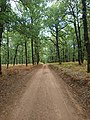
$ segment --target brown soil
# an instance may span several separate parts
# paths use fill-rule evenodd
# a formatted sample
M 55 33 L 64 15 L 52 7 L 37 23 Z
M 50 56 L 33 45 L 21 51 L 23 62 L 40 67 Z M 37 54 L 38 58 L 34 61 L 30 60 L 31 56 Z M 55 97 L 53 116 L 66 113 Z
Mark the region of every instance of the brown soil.
M 71 91 L 62 79 L 62 78 L 58 76 L 55 72 L 49 69 L 47 65 L 40 65 L 39 67 L 35 66 L 32 70 L 31 67 L 23 68 L 22 66 L 21 70 L 19 66 L 18 70 L 16 67 L 15 69 L 11 68 L 11 73 L 8 71 L 6 76 L 6 72 L 1 78 L 0 76 L 0 98 L 1 96 L 0 103 L 0 120 L 88 120 L 90 119 L 86 116 L 84 114 L 81 107 L 80 106 L 73 97 Z
M 24 66 L 19 66 L 11 67 L 8 69 L 3 68 L 3 73 L 0 77 L 0 115 L 3 114 L 7 114 L 8 108 L 12 108 L 12 105 L 16 103 L 14 102 L 18 99 L 18 95 L 20 97 L 26 88 L 26 83 L 31 80 L 29 78 L 34 74 L 41 65 L 37 66 L 33 66 L 29 65 L 28 67 Z
M 90 79 L 89 75 L 83 72 L 77 71 L 78 72 L 73 71 L 70 69 L 64 68 L 66 69 L 62 68 L 58 68 L 57 66 L 50 65 L 50 69 L 51 68 L 58 73 L 59 76 L 62 77 L 62 78 L 65 82 L 66 83 L 68 84 L 74 98 L 79 103 L 83 110 L 85 114 L 89 116 L 89 120 L 90 118 Z

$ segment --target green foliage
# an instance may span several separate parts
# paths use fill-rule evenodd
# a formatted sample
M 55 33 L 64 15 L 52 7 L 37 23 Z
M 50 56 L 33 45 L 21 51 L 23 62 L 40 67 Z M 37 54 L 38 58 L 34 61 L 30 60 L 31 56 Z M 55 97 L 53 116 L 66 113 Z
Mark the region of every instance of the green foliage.
M 7 55 L 7 33 L 8 31 L 9 45 L 10 58 L 10 63 L 13 63 L 13 60 L 15 52 L 17 45 L 19 45 L 17 52 L 17 63 L 25 63 L 25 41 L 27 42 L 28 60 L 28 62 L 31 62 L 32 51 L 31 46 L 31 41 L 33 37 L 33 49 L 35 61 L 36 62 L 37 57 L 38 53 L 42 62 L 56 62 L 57 60 L 56 47 L 56 30 L 55 28 L 57 25 L 58 29 L 58 44 L 60 52 L 61 61 L 65 62 L 68 61 L 73 61 L 73 59 L 78 60 L 78 53 L 77 55 L 78 50 L 78 46 L 76 38 L 74 26 L 74 22 L 76 22 L 76 26 L 78 29 L 78 21 L 80 26 L 81 41 L 83 54 L 84 58 L 86 58 L 85 46 L 84 45 L 83 39 L 83 35 L 82 18 L 81 20 L 82 14 L 82 10 L 81 1 L 75 0 L 70 0 L 58 1 L 54 2 L 51 6 L 47 7 L 47 2 L 43 0 L 30 0 L 24 1 L 26 0 L 20 0 L 16 2 L 16 6 L 15 11 L 11 5 L 9 0 L 0 0 L 0 5 L 1 9 L 0 14 L 0 23 L 2 23 L 4 28 L 2 46 L 2 63 L 6 63 Z M 89 5 L 88 6 L 87 12 L 88 18 L 88 27 L 90 24 L 90 12 Z M 89 4 L 89 0 L 87 2 Z M 74 10 L 74 14 L 73 16 L 73 12 Z

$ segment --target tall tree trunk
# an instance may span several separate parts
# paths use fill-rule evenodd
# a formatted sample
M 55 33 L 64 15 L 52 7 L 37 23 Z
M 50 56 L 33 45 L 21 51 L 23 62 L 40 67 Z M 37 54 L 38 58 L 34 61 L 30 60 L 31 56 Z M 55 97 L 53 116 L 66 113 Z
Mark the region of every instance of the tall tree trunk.
M 75 42 L 73 37 L 73 62 L 75 62 Z
M 70 61 L 68 59 L 68 52 L 67 41 L 65 39 L 65 62 L 66 62 Z
M 1 41 L 2 38 L 0 33 L 0 74 L 2 74 L 1 62 L 1 43 L 2 39 Z
M 81 50 L 79 40 L 78 30 L 77 26 L 76 21 L 78 22 L 78 6 L 77 9 L 77 18 L 76 20 L 76 16 L 73 8 L 71 4 L 72 13 L 74 20 L 74 26 L 76 37 L 78 48 L 78 61 L 80 66 L 81 64 L 81 57 L 80 48 Z M 77 1 L 76 0 L 76 2 L 77 2 Z
M 65 62 L 65 53 L 64 46 L 63 44 L 62 55 L 63 62 Z
M 76 21 L 74 17 L 74 25 L 76 37 L 78 46 L 78 59 L 79 65 L 81 65 L 80 56 L 81 56 L 80 53 L 80 48 L 81 50 L 79 43 L 78 31 L 77 30 Z
M 1 48 L 2 36 L 3 30 L 3 26 L 0 22 L 0 74 L 2 74 L 1 61 Z
M 61 64 L 60 55 L 59 47 L 58 40 L 58 26 L 57 25 L 55 26 L 56 30 L 56 48 L 58 59 L 59 64 Z
M 79 37 L 78 41 L 79 51 L 80 59 L 80 63 L 84 63 L 83 62 L 82 49 L 81 38 L 81 34 L 79 22 L 78 18 L 77 18 L 78 30 L 78 39 Z
M 34 51 L 33 46 L 34 48 L 33 40 L 33 36 L 31 39 L 31 44 L 32 56 L 32 63 L 34 66 Z
M 27 60 L 27 41 L 25 39 L 25 51 L 26 63 L 26 67 L 28 65 Z
M 39 64 L 40 57 L 39 54 L 39 46 L 37 46 L 37 64 Z
M 1 16 L 0 18 L 2 22 L 0 24 L 0 74 L 2 74 L 1 61 L 1 45 L 2 39 L 3 27 L 3 18 Z M 2 0 L 1 2 L 0 0 L 0 14 L 4 12 L 5 12 L 6 8 L 6 0 Z
M 15 51 L 14 59 L 13 63 L 13 67 L 15 65 L 16 57 L 17 57 L 17 53 L 19 45 L 17 45 Z
M 23 44 L 22 46 L 22 65 L 23 63 Z
M 35 39 L 35 51 L 36 61 L 38 65 L 39 63 L 39 48 L 38 37 L 36 41 Z
M 32 63 L 34 66 L 34 44 L 33 40 L 33 36 L 32 34 L 31 40 L 31 44 L 32 56 Z M 33 18 L 31 17 L 32 31 L 33 29 Z
M 9 66 L 9 41 L 8 30 L 7 31 L 7 70 Z
M 81 44 L 81 31 L 80 31 L 80 21 L 79 21 L 79 7 L 78 6 L 79 3 L 78 3 L 78 0 L 76 0 L 77 17 L 76 18 L 77 18 L 77 32 L 78 32 L 78 52 L 79 52 L 80 65 L 82 63 L 83 60 L 82 60 L 82 44 Z M 75 17 L 75 16 L 74 16 Z M 75 18 L 74 19 L 75 19 Z
M 39 64 L 39 51 L 37 54 L 37 64 Z
M 86 4 L 86 0 L 82 0 L 82 5 L 83 9 L 82 7 L 83 15 L 83 20 L 84 34 L 84 39 L 86 47 L 87 55 L 87 72 L 90 73 L 90 45 L 88 33 L 87 20 L 87 13 Z

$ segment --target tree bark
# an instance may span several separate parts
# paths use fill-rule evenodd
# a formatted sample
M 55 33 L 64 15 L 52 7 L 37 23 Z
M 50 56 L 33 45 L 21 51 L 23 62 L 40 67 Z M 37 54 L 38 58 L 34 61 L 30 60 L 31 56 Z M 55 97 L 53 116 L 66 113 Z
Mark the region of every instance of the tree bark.
M 39 51 L 37 54 L 37 64 L 39 64 Z
M 75 42 L 73 37 L 73 62 L 75 62 Z
M 2 74 L 1 61 L 1 46 L 2 38 L 3 28 L 3 24 L 0 23 L 0 74 Z
M 0 22 L 0 74 L 2 74 L 1 61 L 1 44 L 2 40 L 3 28 L 4 23 L 2 22 Z M 3 1 L 3 0 L 0 2 L 0 14 L 4 12 L 5 12 L 6 8 L 6 0 Z M 1 21 L 3 21 L 3 18 L 1 18 L 0 17 Z
M 7 31 L 7 70 L 9 66 L 9 41 L 8 30 Z
M 78 18 L 79 14 L 78 1 L 78 0 L 77 1 L 77 20 L 78 32 L 78 39 L 79 37 L 78 42 L 79 48 L 80 58 L 80 62 L 83 63 L 83 59 L 82 46 L 81 41 L 82 43 L 81 38 L 81 34 L 80 25 L 79 16 Z
M 59 47 L 58 40 L 58 27 L 59 26 L 55 25 L 56 33 L 56 48 L 58 59 L 59 64 L 61 64 L 60 55 Z
M 84 39 L 86 47 L 87 55 L 87 72 L 90 73 L 90 45 L 88 32 L 87 21 L 87 13 L 86 4 L 86 0 L 82 0 L 82 8 L 83 14 L 82 18 L 83 16 L 83 20 L 84 34 Z
M 17 45 L 16 48 L 14 57 L 13 66 L 15 65 L 16 57 L 17 57 L 17 53 L 19 45 Z
M 62 55 L 62 59 L 64 63 L 65 61 L 65 55 L 64 44 L 63 47 L 62 52 L 63 50 L 62 54 L 63 53 Z
M 25 39 L 25 51 L 26 63 L 26 67 L 28 65 L 27 60 L 27 41 Z
M 81 65 L 81 45 L 80 46 L 79 33 L 78 33 L 79 31 L 78 31 L 78 26 L 77 26 L 77 23 L 78 23 L 79 26 L 79 21 L 78 21 L 78 7 L 76 6 L 77 8 L 76 8 L 77 9 L 77 16 L 75 14 L 73 6 L 71 5 L 71 9 L 73 10 L 71 11 L 74 19 L 74 29 L 75 29 L 76 39 L 77 40 L 77 45 L 78 45 L 78 61 L 80 66 Z M 76 22 L 78 22 L 76 23 Z M 77 1 L 76 1 L 77 2 Z
M 31 44 L 32 56 L 32 63 L 34 66 L 34 53 L 33 46 L 34 48 L 33 41 L 33 36 L 31 39 Z
M 40 61 L 39 56 L 39 42 L 38 38 L 36 39 L 35 40 L 35 53 L 36 59 L 36 63 L 39 64 L 39 59 Z
M 1 40 L 2 38 L 0 33 L 0 74 L 2 74 L 1 62 Z
M 79 42 L 78 40 L 79 44 L 79 49 L 80 59 L 80 63 L 83 63 L 83 59 L 82 50 L 81 38 L 81 34 L 79 22 L 78 23 L 78 30 Z
M 80 53 L 80 49 L 81 49 L 79 44 L 79 40 L 77 28 L 75 18 L 74 19 L 74 25 L 76 37 L 78 46 L 78 59 L 79 65 L 81 65 L 80 56 L 81 56 Z
M 23 63 L 23 44 L 22 46 L 22 65 Z
M 32 34 L 31 40 L 31 44 L 32 56 L 32 63 L 34 66 L 34 49 L 33 51 L 34 47 L 33 40 L 33 36 Z M 33 30 L 33 18 L 31 16 L 31 20 L 32 28 Z
M 37 42 L 37 64 L 39 64 L 40 57 L 39 54 L 39 47 Z
M 82 50 L 81 37 L 80 25 L 79 16 L 79 10 L 78 3 L 79 5 L 78 0 L 76 2 L 77 15 L 77 23 L 78 35 L 78 46 L 79 52 L 80 64 L 84 63 L 83 62 Z

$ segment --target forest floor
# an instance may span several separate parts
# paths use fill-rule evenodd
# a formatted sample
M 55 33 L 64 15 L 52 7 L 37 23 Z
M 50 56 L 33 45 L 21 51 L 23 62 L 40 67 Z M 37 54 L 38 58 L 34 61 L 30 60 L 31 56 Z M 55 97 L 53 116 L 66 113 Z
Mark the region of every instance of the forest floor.
M 76 61 L 75 63 L 71 62 L 68 63 L 67 61 L 66 63 L 62 63 L 62 65 L 58 65 L 57 63 L 52 64 L 49 66 L 57 72 L 57 73 L 65 82 L 66 83 L 70 86 L 69 87 L 73 94 L 74 100 L 75 98 L 77 102 L 81 105 L 84 112 L 90 116 L 90 73 L 87 73 L 86 63 L 85 63 L 82 65 L 78 65 L 78 64 Z
M 34 73 L 41 65 L 36 66 L 28 65 L 28 67 L 27 67 L 24 65 L 19 65 L 15 66 L 10 66 L 9 69 L 6 69 L 6 66 L 1 67 L 3 68 L 2 73 L 3 73 L 0 77 L 0 120 L 3 120 L 1 119 L 1 115 L 5 114 L 3 115 L 5 115 L 9 114 L 7 112 L 9 108 L 13 108 L 12 105 L 16 103 L 14 102 L 18 99 L 18 95 L 20 97 L 24 91 L 26 87 L 27 82 L 30 81 L 30 78 Z
M 84 69 L 84 71 L 80 70 L 80 67 L 77 66 L 79 65 L 73 65 L 73 68 L 75 71 L 71 69 L 72 64 L 70 65 L 64 64 L 60 66 L 57 64 L 51 64 L 49 69 L 48 65 L 34 65 L 36 66 L 29 65 L 28 67 L 22 66 L 10 67 L 8 70 L 3 67 L 3 73 L 1 77 L 0 75 L 0 120 L 90 120 L 89 112 L 90 108 L 90 80 L 90 74 L 87 74 Z M 52 66 L 53 69 L 51 69 Z M 79 69 L 79 70 L 75 70 L 77 69 Z M 81 108 L 83 107 L 84 109 Z

